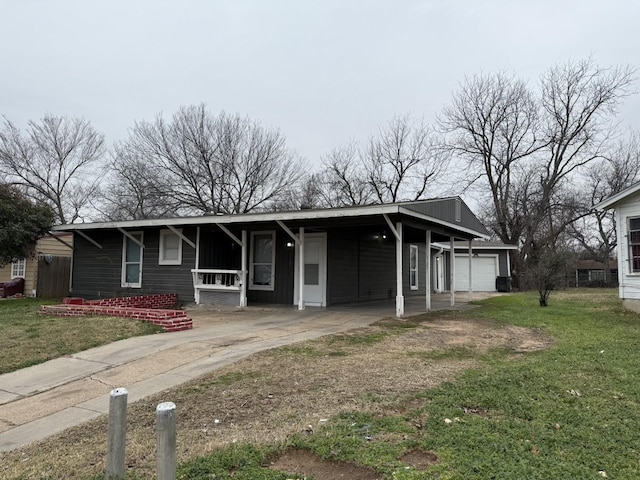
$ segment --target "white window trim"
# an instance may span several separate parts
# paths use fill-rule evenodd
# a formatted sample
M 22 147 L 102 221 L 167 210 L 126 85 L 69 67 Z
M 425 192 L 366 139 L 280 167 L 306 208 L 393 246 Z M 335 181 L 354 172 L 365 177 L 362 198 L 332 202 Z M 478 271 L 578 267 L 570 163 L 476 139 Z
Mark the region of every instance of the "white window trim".
M 250 253 L 249 280 L 249 289 L 253 290 L 274 291 L 275 283 L 275 262 L 276 240 L 276 234 L 274 230 L 269 231 L 261 231 L 251 232 Z M 254 249 L 255 241 L 254 239 L 256 235 L 271 235 L 272 239 L 271 278 L 270 285 L 254 285 Z
M 144 255 L 144 248 L 141 246 L 137 246 L 140 250 L 140 259 L 139 278 L 137 283 L 126 283 L 126 253 L 127 241 L 133 241 L 123 234 L 122 262 L 121 275 L 121 287 L 137 288 L 141 288 L 142 280 L 142 274 Z M 132 235 L 140 235 L 140 242 L 144 245 L 144 233 L 141 231 L 137 231 L 133 232 L 126 232 Z
M 182 248 L 183 242 L 181 236 L 177 234 L 173 231 L 169 229 L 165 229 L 160 231 L 159 249 L 159 254 L 158 265 L 182 265 Z M 178 258 L 175 260 L 168 260 L 164 258 L 165 254 L 165 239 L 169 234 L 178 238 Z M 181 234 L 182 234 L 182 229 L 175 229 Z
M 11 266 L 11 279 L 20 278 L 25 278 L 26 272 L 26 259 L 24 258 L 12 263 Z M 20 275 L 20 271 L 22 272 Z
M 418 290 L 419 286 L 419 267 L 418 269 L 419 261 L 419 250 L 417 245 L 411 244 L 409 254 L 409 282 L 411 290 Z M 415 268 L 411 269 L 411 252 L 415 250 L 415 257 L 416 261 L 415 264 Z M 412 282 L 412 274 L 415 270 L 415 286 Z
M 631 221 L 640 219 L 640 217 L 635 216 L 627 217 L 627 234 L 626 239 L 627 247 L 628 263 L 629 275 L 640 275 L 640 270 L 634 270 L 633 259 L 633 248 L 632 248 L 634 244 L 631 243 L 631 232 L 632 234 L 631 225 Z M 633 230 L 634 232 L 639 230 Z

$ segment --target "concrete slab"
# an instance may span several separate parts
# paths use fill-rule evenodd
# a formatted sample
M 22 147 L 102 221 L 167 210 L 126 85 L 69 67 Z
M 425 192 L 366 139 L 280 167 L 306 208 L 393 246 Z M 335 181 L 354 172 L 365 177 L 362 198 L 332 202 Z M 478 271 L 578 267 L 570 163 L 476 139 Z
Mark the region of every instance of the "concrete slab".
M 201 342 L 189 342 L 150 355 L 145 357 L 93 375 L 92 378 L 111 386 L 112 389 L 124 386 L 132 385 L 140 381 L 165 373 L 178 367 L 208 356 L 213 353 L 213 348 L 208 344 Z
M 87 400 L 109 392 L 112 388 L 98 381 L 88 378 L 84 378 L 35 395 L 24 398 L 18 402 L 0 406 L 0 420 L 10 422 L 15 426 L 24 424 L 53 414 Z
M 6 374 L 0 375 L 0 390 L 22 396 L 32 395 L 87 376 L 95 372 L 108 368 L 107 364 L 68 357 L 63 357 Z
M 2 390 L 0 390 L 0 405 L 13 401 L 20 397 L 20 395 Z
M 97 412 L 75 407 L 71 407 L 43 418 L 25 424 L 4 432 L 0 433 L 0 452 L 5 452 L 10 451 L 40 440 L 49 436 L 59 433 L 68 428 L 91 420 L 99 416 Z

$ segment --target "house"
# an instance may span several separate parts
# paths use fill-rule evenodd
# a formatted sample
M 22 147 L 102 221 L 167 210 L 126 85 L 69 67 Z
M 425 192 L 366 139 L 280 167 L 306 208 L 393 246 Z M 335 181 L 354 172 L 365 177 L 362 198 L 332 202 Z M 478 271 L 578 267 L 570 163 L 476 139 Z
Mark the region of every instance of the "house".
M 618 277 L 617 260 L 611 258 L 609 272 L 607 273 L 604 263 L 600 261 L 592 259 L 580 259 L 575 262 L 575 287 L 593 287 L 616 286 Z
M 614 209 L 614 217 L 616 224 L 617 245 L 616 249 L 619 287 L 619 295 L 625 307 L 629 309 L 640 313 L 640 181 L 594 206 L 601 210 Z
M 71 233 L 58 232 L 42 236 L 37 241 L 33 254 L 0 268 L 0 283 L 8 282 L 17 278 L 24 278 L 24 295 L 28 296 L 49 297 L 62 297 L 68 294 L 69 288 L 70 265 L 73 248 L 73 237 Z
M 433 287 L 434 263 L 445 262 L 441 254 L 444 248 L 456 249 L 466 243 L 467 261 L 475 254 L 468 247 L 474 239 L 488 239 L 488 231 L 459 197 L 377 205 L 289 211 L 123 221 L 56 226 L 54 230 L 72 232 L 74 236 L 72 295 L 91 299 L 118 296 L 176 292 L 180 301 L 207 304 L 253 305 L 260 304 L 288 304 L 303 309 L 307 306 L 324 306 L 395 298 L 397 316 L 403 316 L 405 296 L 422 296 L 429 311 Z M 464 269 L 455 268 L 456 260 L 464 262 L 464 253 L 446 259 L 447 284 L 473 286 L 475 282 L 455 280 Z

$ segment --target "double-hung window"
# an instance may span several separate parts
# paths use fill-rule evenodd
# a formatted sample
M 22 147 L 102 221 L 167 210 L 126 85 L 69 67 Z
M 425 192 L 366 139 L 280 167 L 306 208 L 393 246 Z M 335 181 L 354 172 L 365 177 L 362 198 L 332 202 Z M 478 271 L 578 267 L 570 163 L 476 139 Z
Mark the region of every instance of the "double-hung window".
M 142 274 L 143 246 L 143 232 L 128 232 L 132 238 L 123 234 L 123 247 L 122 270 L 122 287 L 141 288 Z
M 11 263 L 11 277 L 12 279 L 20 277 L 23 278 L 25 277 L 26 267 L 26 259 L 21 259 Z
M 252 232 L 251 236 L 250 269 L 250 277 L 249 288 L 255 290 L 274 290 L 275 270 L 275 232 Z
M 418 245 L 410 245 L 409 273 L 410 275 L 410 290 L 418 290 Z
M 629 269 L 630 273 L 640 273 L 640 217 L 638 218 L 630 218 L 628 226 L 628 235 L 629 257 Z
M 168 229 L 160 231 L 159 252 L 159 265 L 180 265 L 182 262 L 182 241 L 179 235 L 173 231 Z

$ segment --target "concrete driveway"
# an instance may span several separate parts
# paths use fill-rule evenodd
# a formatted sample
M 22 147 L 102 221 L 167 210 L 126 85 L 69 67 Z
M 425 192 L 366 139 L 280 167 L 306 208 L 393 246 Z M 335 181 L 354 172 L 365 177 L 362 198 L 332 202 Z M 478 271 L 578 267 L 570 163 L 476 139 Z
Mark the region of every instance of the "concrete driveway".
M 341 307 L 311 308 L 301 311 L 291 307 L 274 308 L 216 309 L 196 306 L 187 312 L 194 320 L 193 330 L 131 338 L 81 352 L 0 376 L 0 452 L 6 452 L 43 439 L 108 412 L 110 391 L 119 387 L 127 388 L 130 403 L 183 383 L 260 351 L 366 326 L 382 318 L 395 315 L 394 301 L 382 301 Z M 406 298 L 407 316 L 424 312 L 424 298 Z M 433 295 L 433 310 L 451 308 L 449 295 Z M 457 308 L 467 308 L 466 295 L 456 295 Z
M 321 309 L 310 309 L 300 312 L 294 309 L 256 309 L 248 308 L 241 311 L 227 310 L 194 309 L 189 312 L 194 319 L 194 330 L 131 338 L 88 350 L 0 376 L 0 452 L 6 452 L 40 440 L 108 412 L 110 390 L 120 387 L 127 387 L 129 403 L 183 383 L 259 351 L 369 325 L 386 315 L 372 312 L 340 312 Z

